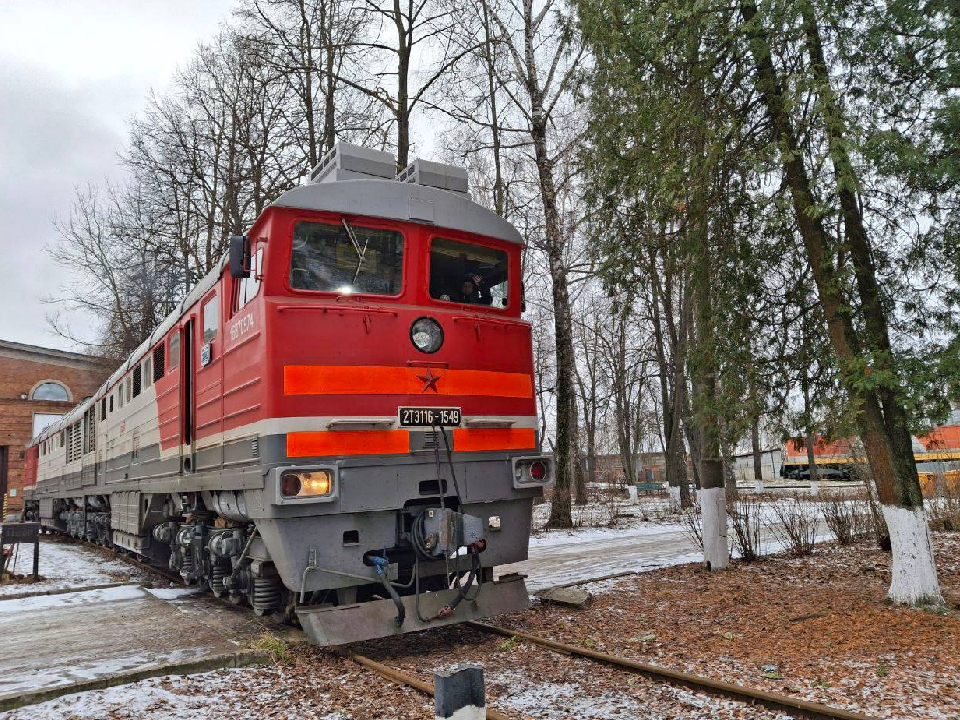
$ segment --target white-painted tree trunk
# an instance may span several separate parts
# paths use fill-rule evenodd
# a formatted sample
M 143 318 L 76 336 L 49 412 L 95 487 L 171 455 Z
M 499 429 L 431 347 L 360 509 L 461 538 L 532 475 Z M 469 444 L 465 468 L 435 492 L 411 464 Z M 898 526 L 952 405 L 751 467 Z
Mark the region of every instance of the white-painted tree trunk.
M 819 494 L 819 481 L 810 481 L 810 495 L 815 496 Z
M 636 503 L 638 500 L 638 491 L 635 485 L 632 484 L 627 486 L 628 498 L 631 503 Z
M 938 581 L 931 539 L 925 509 L 921 507 L 911 509 L 894 506 L 883 505 L 882 510 L 890 535 L 892 555 L 892 577 L 888 596 L 891 601 L 900 604 L 942 604 L 943 600 Z
M 698 497 L 701 509 L 703 541 L 704 545 L 704 564 L 712 570 L 727 569 L 729 561 L 729 551 L 727 537 L 727 520 L 725 488 L 709 488 L 698 490 Z
M 755 489 L 757 493 L 761 493 L 764 492 L 764 483 L 762 479 L 760 480 L 756 480 L 755 485 Z
M 681 488 L 678 486 L 672 486 L 668 486 L 670 512 L 678 512 L 681 507 Z

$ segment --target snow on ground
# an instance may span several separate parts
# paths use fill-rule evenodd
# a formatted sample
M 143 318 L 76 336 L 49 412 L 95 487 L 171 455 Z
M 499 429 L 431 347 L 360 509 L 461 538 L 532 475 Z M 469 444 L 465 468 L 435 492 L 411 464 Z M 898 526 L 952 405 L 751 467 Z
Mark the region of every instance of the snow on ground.
M 640 572 L 701 561 L 702 555 L 676 514 L 670 514 L 667 499 L 643 496 L 635 504 L 623 499 L 615 501 L 615 511 L 610 511 L 608 502 L 592 503 L 573 510 L 580 520 L 591 517 L 617 516 L 617 525 L 613 527 L 576 527 L 570 530 L 543 530 L 549 511 L 549 503 L 544 503 L 535 508 L 535 526 L 541 530 L 530 539 L 528 560 L 498 568 L 498 575 L 521 573 L 527 575 L 527 587 L 532 592 L 556 585 L 589 580 L 627 572 Z M 781 553 L 785 548 L 783 541 L 768 527 L 776 518 L 769 504 L 761 509 L 761 554 Z M 822 519 L 817 522 L 816 538 L 819 543 L 832 536 Z M 728 532 L 728 541 L 733 549 L 733 532 L 731 528 Z
M 22 618 L 25 613 L 35 613 L 42 610 L 70 608 L 72 606 L 109 603 L 144 598 L 145 591 L 137 585 L 131 584 L 80 592 L 51 595 L 39 595 L 30 597 L 9 599 L 0 601 L 0 618 L 10 615 L 17 615 Z
M 0 584 L 0 600 L 4 596 L 118 582 L 139 582 L 147 578 L 146 574 L 135 567 L 118 559 L 113 559 L 92 548 L 77 544 L 45 540 L 40 544 L 40 581 L 36 583 L 22 581 L 13 583 L 7 582 Z M 33 545 L 16 546 L 15 561 L 8 570 L 13 573 L 26 575 L 32 572 Z
M 198 595 L 196 588 L 147 589 L 135 583 L 111 587 L 17 598 L 0 598 L 0 697 L 16 696 L 22 693 L 149 667 L 234 653 L 260 627 L 247 628 L 254 616 L 236 612 L 234 608 Z
M 152 720 L 179 720 L 223 717 L 221 702 L 229 702 L 233 697 L 232 687 L 240 679 L 257 671 L 253 669 L 232 669 L 205 673 L 192 676 L 192 681 L 201 681 L 211 695 L 177 692 L 184 680 L 176 676 L 151 679 L 101 690 L 79 693 L 1 714 L 1 720 L 101 720 L 105 718 L 148 718 Z M 217 693 L 218 703 L 211 703 L 209 697 Z M 239 719 L 243 715 L 233 715 Z

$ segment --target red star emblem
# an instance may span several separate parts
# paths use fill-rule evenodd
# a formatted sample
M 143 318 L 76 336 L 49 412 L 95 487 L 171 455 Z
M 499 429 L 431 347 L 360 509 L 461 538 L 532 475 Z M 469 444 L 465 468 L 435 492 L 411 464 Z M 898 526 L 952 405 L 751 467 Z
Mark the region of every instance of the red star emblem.
M 419 375 L 416 377 L 424 383 L 422 390 L 422 392 L 426 392 L 428 389 L 432 389 L 434 392 L 438 393 L 437 383 L 441 376 L 433 374 L 431 369 L 428 368 L 424 375 Z

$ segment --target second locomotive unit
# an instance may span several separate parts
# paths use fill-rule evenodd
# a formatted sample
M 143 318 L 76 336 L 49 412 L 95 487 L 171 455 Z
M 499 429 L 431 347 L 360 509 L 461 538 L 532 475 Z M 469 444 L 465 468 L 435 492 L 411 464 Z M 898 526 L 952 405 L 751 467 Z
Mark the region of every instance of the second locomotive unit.
M 311 174 L 311 183 L 287 191 L 264 211 L 245 237 L 232 238 L 230 252 L 94 395 L 35 438 L 27 449 L 27 514 L 49 528 L 139 555 L 254 611 L 298 618 L 313 643 L 338 644 L 522 609 L 529 599 L 521 576 L 494 577 L 495 567 L 526 559 L 533 501 L 553 479 L 552 459 L 541 452 L 537 429 L 530 325 L 522 319 L 521 236 L 508 222 L 469 199 L 464 170 L 418 160 L 396 177 L 392 155 L 340 143 Z

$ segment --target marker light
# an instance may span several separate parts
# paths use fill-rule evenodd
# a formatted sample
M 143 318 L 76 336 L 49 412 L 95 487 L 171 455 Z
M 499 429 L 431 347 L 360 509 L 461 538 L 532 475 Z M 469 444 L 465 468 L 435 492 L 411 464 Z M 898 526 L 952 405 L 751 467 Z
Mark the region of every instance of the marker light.
M 528 457 L 514 458 L 513 463 L 514 478 L 513 483 L 514 488 L 534 488 L 543 487 L 553 484 L 554 480 L 553 460 L 549 455 L 539 457 Z
M 419 351 L 427 354 L 431 354 L 439 350 L 442 345 L 444 340 L 444 336 L 442 328 L 438 322 L 432 318 L 428 317 L 420 317 L 414 321 L 411 326 L 410 333 L 411 342 Z
M 313 471 L 291 472 L 284 473 L 281 478 L 281 496 L 288 498 L 297 498 L 320 497 L 331 494 L 333 487 L 333 481 L 332 474 L 325 470 L 315 470 Z

